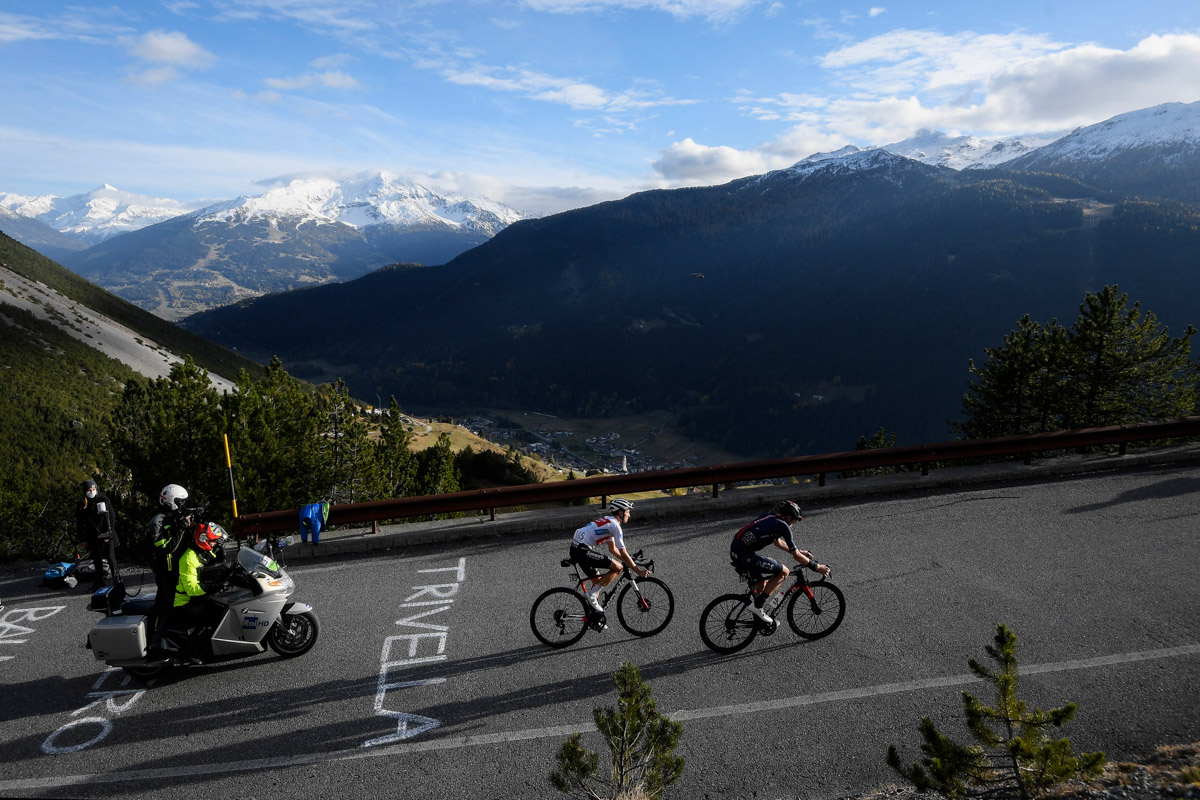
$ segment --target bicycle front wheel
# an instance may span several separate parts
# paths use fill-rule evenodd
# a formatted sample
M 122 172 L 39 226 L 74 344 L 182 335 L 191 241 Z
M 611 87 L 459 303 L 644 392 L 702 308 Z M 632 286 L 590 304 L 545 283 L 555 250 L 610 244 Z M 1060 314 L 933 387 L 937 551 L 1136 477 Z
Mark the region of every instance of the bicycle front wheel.
M 814 596 L 810 599 L 802 589 L 795 591 L 789 604 L 787 613 L 789 624 L 798 636 L 811 640 L 819 639 L 832 633 L 842 622 L 845 612 L 845 602 L 843 593 L 838 587 L 826 581 L 819 581 L 808 585 Z
M 733 653 L 747 646 L 757 633 L 754 615 L 749 610 L 747 594 L 727 594 L 718 597 L 707 605 L 700 622 L 700 634 L 705 645 L 716 652 L 724 654 Z
M 636 590 L 632 584 L 627 584 L 622 590 L 618 598 L 617 615 L 622 626 L 633 635 L 641 637 L 649 637 L 661 632 L 668 624 L 673 616 L 674 602 L 672 593 L 662 580 L 651 577 L 637 579 Z
M 536 599 L 530 611 L 530 622 L 533 633 L 544 644 L 553 648 L 566 647 L 578 641 L 586 631 L 588 610 L 582 597 L 574 591 L 563 587 L 557 587 L 548 590 Z

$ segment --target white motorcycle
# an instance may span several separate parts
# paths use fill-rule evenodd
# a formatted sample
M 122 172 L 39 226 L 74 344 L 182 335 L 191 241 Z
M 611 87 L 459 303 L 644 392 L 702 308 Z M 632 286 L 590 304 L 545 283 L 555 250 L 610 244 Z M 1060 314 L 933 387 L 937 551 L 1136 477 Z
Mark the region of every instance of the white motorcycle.
M 90 608 L 106 615 L 88 633 L 87 644 L 97 659 L 139 677 L 148 678 L 175 664 L 204 664 L 263 653 L 267 645 L 285 659 L 302 655 L 314 647 L 319 631 L 318 618 L 310 605 L 290 600 L 295 583 L 280 564 L 245 545 L 239 547 L 236 560 L 228 566 L 222 588 L 205 596 L 203 613 L 197 623 L 185 630 L 168 625 L 163 644 L 170 652 L 150 652 L 148 645 L 154 626 L 154 596 L 126 598 L 122 584 L 103 588 L 93 596 Z

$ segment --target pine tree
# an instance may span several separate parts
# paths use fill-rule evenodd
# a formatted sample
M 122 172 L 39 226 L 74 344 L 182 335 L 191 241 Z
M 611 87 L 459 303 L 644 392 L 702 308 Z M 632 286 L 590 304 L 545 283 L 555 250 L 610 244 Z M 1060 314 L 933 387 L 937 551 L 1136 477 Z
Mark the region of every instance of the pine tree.
M 390 396 L 389 407 L 382 421 L 378 446 L 378 461 L 380 468 L 384 496 L 391 498 L 403 497 L 412 493 L 417 473 L 417 460 L 411 449 L 412 434 L 407 427 L 395 397 Z
M 333 385 L 326 387 L 319 393 L 318 406 L 322 426 L 319 432 L 319 448 L 323 454 L 323 469 L 329 488 L 321 495 L 333 503 L 344 504 L 373 499 L 377 496 L 379 480 L 374 446 L 370 445 L 367 425 L 363 419 L 343 380 L 339 378 Z
M 989 669 L 973 659 L 967 663 L 974 674 L 995 686 L 995 706 L 986 706 L 967 691 L 961 692 L 968 729 L 980 745 L 963 746 L 943 735 L 929 717 L 923 717 L 920 724 L 922 760 L 904 768 L 895 745 L 888 748 L 887 760 L 890 766 L 915 785 L 919 791 L 932 790 L 952 798 L 983 797 L 1014 788 L 1021 798 L 1038 797 L 1051 787 L 1078 775 L 1099 775 L 1106 761 L 1102 752 L 1074 755 L 1068 739 L 1047 739 L 1047 728 L 1060 728 L 1072 720 L 1078 707 L 1073 703 L 1047 711 L 1031 709 L 1015 696 L 1019 674 L 1016 656 L 1016 635 L 1003 624 L 998 624 L 993 643 L 985 649 L 999 669 Z
M 1171 337 L 1152 313 L 1142 314 L 1138 303 L 1127 309 L 1128 298 L 1112 285 L 1095 294 L 1087 293 L 1078 319 L 1068 331 L 1055 320 L 1043 325 L 1032 321 L 1027 314 L 1005 338 L 1003 347 L 985 349 L 987 360 L 981 365 L 970 362 L 969 390 L 961 402 L 965 419 L 950 426 L 970 439 L 1157 420 L 1196 413 L 1200 368 L 1190 362 L 1190 340 L 1197 330 L 1189 325 L 1182 337 Z
M 1189 369 L 1190 340 L 1197 330 L 1190 325 L 1182 337 L 1172 338 L 1153 313 L 1142 314 L 1139 302 L 1128 308 L 1128 295 L 1119 293 L 1117 286 L 1106 286 L 1100 293 L 1087 295 L 1068 339 L 1076 360 L 1072 383 L 1079 391 L 1071 411 L 1070 428 L 1123 424 L 1193 413 L 1196 407 L 1197 389 L 1194 372 Z
M 1003 347 L 984 349 L 988 360 L 981 366 L 969 361 L 970 391 L 963 397 L 962 406 L 967 421 L 951 425 L 969 438 L 985 438 L 1057 430 L 1063 426 L 1063 408 L 1070 364 L 1066 330 L 1055 319 L 1045 325 L 1033 322 L 1027 314 L 1005 338 Z
M 551 785 L 565 794 L 598 800 L 603 800 L 602 789 L 614 800 L 630 800 L 635 797 L 658 800 L 666 787 L 678 780 L 682 773 L 684 758 L 673 755 L 683 731 L 681 725 L 659 714 L 649 685 L 631 662 L 625 661 L 612 677 L 618 694 L 617 708 L 594 708 L 594 718 L 597 729 L 604 738 L 610 750 L 610 767 L 608 779 L 598 778 L 600 756 L 583 748 L 580 734 L 574 733 L 562 746 L 558 754 L 558 768 L 550 775 Z

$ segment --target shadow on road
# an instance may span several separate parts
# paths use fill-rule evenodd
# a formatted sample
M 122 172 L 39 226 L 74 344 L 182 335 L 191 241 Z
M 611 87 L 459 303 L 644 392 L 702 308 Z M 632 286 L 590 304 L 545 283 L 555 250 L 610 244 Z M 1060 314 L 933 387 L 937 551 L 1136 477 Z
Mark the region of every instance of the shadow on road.
M 1083 505 L 1065 509 L 1063 513 L 1076 514 L 1090 513 L 1126 503 L 1160 499 L 1167 497 L 1175 497 L 1200 492 L 1200 480 L 1193 478 L 1175 478 L 1154 484 L 1121 492 L 1108 501 Z

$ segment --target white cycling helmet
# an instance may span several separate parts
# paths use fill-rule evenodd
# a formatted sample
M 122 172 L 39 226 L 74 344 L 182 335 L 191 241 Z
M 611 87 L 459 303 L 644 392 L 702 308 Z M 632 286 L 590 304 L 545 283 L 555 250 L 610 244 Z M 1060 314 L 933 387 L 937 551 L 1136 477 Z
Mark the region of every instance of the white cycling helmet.
M 160 491 L 159 504 L 171 511 L 180 509 L 188 498 L 188 492 L 181 486 L 174 484 L 169 484 Z
M 623 498 L 613 498 L 608 505 L 608 510 L 614 512 L 614 513 L 622 511 L 632 511 L 633 507 L 633 503 Z

